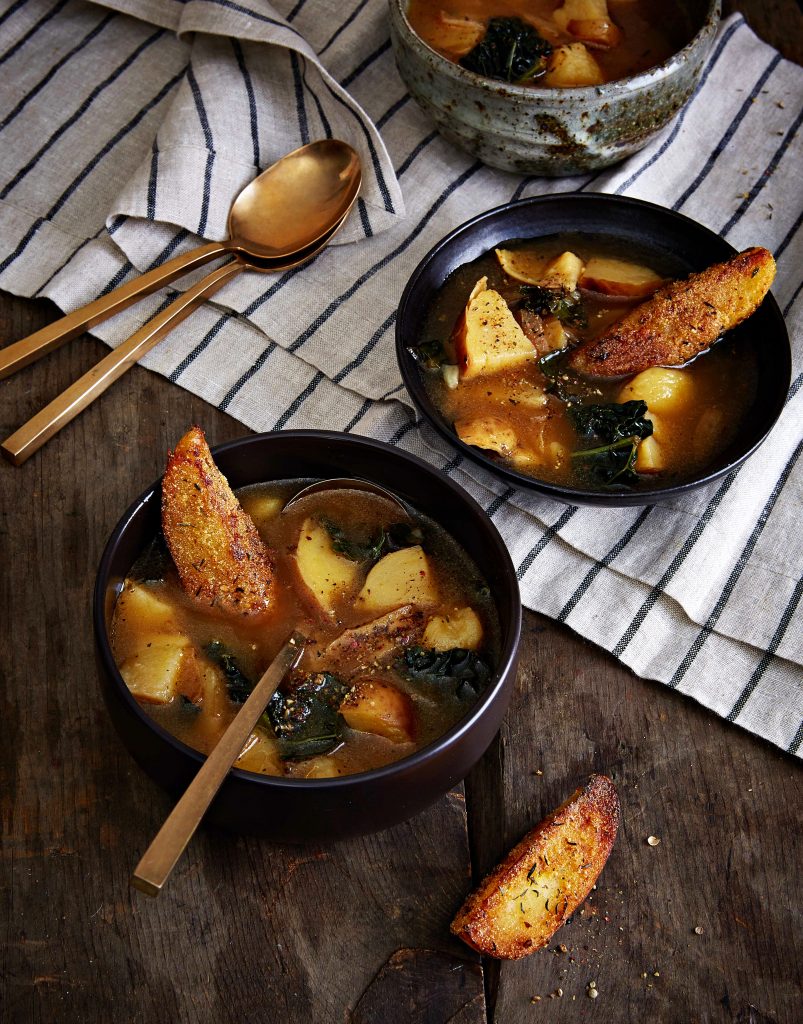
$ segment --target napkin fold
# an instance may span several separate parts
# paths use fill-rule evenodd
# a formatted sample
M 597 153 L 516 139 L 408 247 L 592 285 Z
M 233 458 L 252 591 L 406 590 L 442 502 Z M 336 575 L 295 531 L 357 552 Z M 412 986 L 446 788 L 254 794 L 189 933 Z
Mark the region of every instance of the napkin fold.
M 492 515 L 514 558 L 525 605 L 558 619 L 602 646 L 640 674 L 678 688 L 721 715 L 799 755 L 803 744 L 803 676 L 801 478 L 798 465 L 803 437 L 800 138 L 803 72 L 757 39 L 739 16 L 723 23 L 696 95 L 671 125 L 643 151 L 609 171 L 570 179 L 524 178 L 485 167 L 443 141 L 408 95 L 392 61 L 384 0 L 237 2 L 230 0 L 32 0 L 8 4 L 0 19 L 0 239 L 0 286 L 19 295 L 46 295 L 67 311 L 206 238 L 224 238 L 230 203 L 243 185 L 280 155 L 314 138 L 340 136 L 360 152 L 365 179 L 357 209 L 332 246 L 310 265 L 274 277 L 243 274 L 172 333 L 142 362 L 258 430 L 317 427 L 365 433 L 419 454 L 454 476 Z M 775 251 L 779 269 L 774 289 L 793 338 L 793 383 L 781 420 L 757 455 L 722 481 L 661 506 L 612 510 L 570 508 L 512 489 L 458 455 L 416 418 L 397 371 L 393 349 L 395 310 L 406 279 L 423 254 L 451 229 L 482 210 L 524 196 L 573 190 L 598 191 L 648 198 L 697 219 L 740 248 L 759 243 Z M 169 287 L 93 331 L 117 345 L 177 293 Z

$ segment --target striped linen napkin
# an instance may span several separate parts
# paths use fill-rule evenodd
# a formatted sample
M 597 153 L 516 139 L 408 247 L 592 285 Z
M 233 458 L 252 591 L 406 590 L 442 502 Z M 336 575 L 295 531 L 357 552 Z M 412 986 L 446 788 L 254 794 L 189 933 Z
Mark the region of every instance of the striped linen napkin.
M 800 756 L 803 743 L 803 631 L 798 611 L 802 588 L 801 475 L 797 468 L 803 434 L 803 343 L 801 289 L 801 107 L 803 72 L 756 38 L 739 16 L 723 23 L 695 98 L 659 139 L 621 165 L 596 175 L 557 180 L 518 177 L 482 166 L 441 139 L 408 95 L 393 64 L 384 0 L 105 0 L 15 0 L 0 15 L 0 238 L 0 286 L 16 294 L 46 296 L 68 311 L 204 238 L 223 238 L 230 201 L 258 169 L 310 139 L 337 135 L 359 149 L 366 177 L 357 212 L 333 245 L 311 265 L 271 278 L 246 273 L 221 291 L 142 361 L 255 429 L 325 428 L 364 433 L 410 450 L 444 469 L 483 505 L 505 538 L 515 562 L 525 605 L 559 620 L 610 651 L 639 674 L 677 688 L 728 719 Z M 567 507 L 514 490 L 465 460 L 419 423 L 399 378 L 393 350 L 394 314 L 403 286 L 420 257 L 442 236 L 477 212 L 525 196 L 574 190 L 600 191 L 646 198 L 697 219 L 740 248 L 759 243 L 775 251 L 780 270 L 773 290 L 788 320 L 794 351 L 793 383 L 782 418 L 758 454 L 722 481 L 659 507 L 602 510 Z M 125 338 L 177 294 L 168 288 L 93 331 L 112 346 Z

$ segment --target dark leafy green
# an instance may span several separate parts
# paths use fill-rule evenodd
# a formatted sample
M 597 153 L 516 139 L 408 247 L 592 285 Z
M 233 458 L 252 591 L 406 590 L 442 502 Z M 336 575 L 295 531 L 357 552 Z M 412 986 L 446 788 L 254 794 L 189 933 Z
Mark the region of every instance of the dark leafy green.
M 137 583 L 151 583 L 162 582 L 165 578 L 167 570 L 171 562 L 171 558 L 163 534 L 159 533 L 139 556 L 129 571 L 128 577 Z
M 384 553 L 390 553 L 408 547 L 423 544 L 425 538 L 423 528 L 410 522 L 399 522 L 388 527 L 386 531 Z
M 587 446 L 575 452 L 572 457 L 581 463 L 589 477 L 599 484 L 632 483 L 638 479 L 635 464 L 639 441 L 651 435 L 653 431 L 653 423 L 645 417 L 648 405 L 640 399 L 626 402 L 594 405 L 571 405 L 569 411 L 580 439 Z
M 332 546 L 335 551 L 356 562 L 376 561 L 385 554 L 423 543 L 423 530 L 418 526 L 404 522 L 393 524 L 385 528 L 380 528 L 377 534 L 370 538 L 364 539 L 347 534 L 340 526 L 328 519 L 321 519 L 322 524 L 332 539 Z
M 207 644 L 204 650 L 210 659 L 222 669 L 225 678 L 229 699 L 236 703 L 244 703 L 250 694 L 254 685 L 242 672 L 235 658 L 220 641 L 215 640 Z
M 584 401 L 591 404 L 594 399 L 602 396 L 600 390 L 588 380 L 579 376 L 570 370 L 566 364 L 567 350 L 561 349 L 548 353 L 539 360 L 539 367 L 545 379 L 545 390 L 550 394 L 554 395 L 568 406 L 575 405 Z
M 552 45 L 539 34 L 534 27 L 516 17 L 499 17 L 490 19 L 484 37 L 460 61 L 461 66 L 485 77 L 513 83 L 522 84 L 539 76 L 546 71 L 546 59 L 552 52 Z
M 181 707 L 194 714 L 200 713 L 201 709 L 201 706 L 195 703 L 183 694 L 181 694 Z
M 420 363 L 427 369 L 438 369 L 449 360 L 442 342 L 436 339 L 431 339 L 420 343 L 412 347 L 411 351 Z
M 356 562 L 375 561 L 379 558 L 385 544 L 386 534 L 382 527 L 373 538 L 363 539 L 357 539 L 349 535 L 339 526 L 331 520 L 325 518 L 320 521 L 331 537 L 333 550 Z
M 474 652 L 459 648 L 455 648 L 448 651 L 439 651 L 416 646 L 407 649 L 395 663 L 396 670 L 403 676 L 413 682 L 434 685 L 440 688 L 447 687 L 454 687 L 454 691 L 460 699 L 474 698 L 482 691 L 490 677 L 490 670 L 486 663 Z
M 278 740 L 280 756 L 284 759 L 300 759 L 330 752 L 340 744 L 343 722 L 337 710 L 350 687 L 331 672 L 322 672 L 306 677 L 291 685 L 288 691 L 277 691 L 272 697 L 259 723 L 272 731 Z M 243 703 L 251 693 L 253 685 L 239 668 L 236 660 L 220 641 L 213 641 L 205 647 L 206 654 L 223 670 L 230 699 L 236 703 Z
M 583 327 L 587 326 L 587 319 L 580 295 L 578 291 L 570 291 L 564 288 L 549 288 L 538 285 L 521 285 L 523 307 L 541 316 L 553 315 L 562 323 Z
M 305 678 L 286 693 L 280 691 L 275 694 L 268 706 L 266 714 L 279 743 L 279 755 L 286 760 L 301 759 L 330 752 L 341 743 L 343 721 L 338 712 L 341 703 L 350 687 L 331 672 L 321 672 Z

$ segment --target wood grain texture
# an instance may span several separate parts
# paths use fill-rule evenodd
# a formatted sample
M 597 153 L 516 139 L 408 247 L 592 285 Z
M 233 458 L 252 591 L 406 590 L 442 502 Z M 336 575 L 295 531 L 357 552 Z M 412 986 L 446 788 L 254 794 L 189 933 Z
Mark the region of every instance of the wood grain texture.
M 742 13 L 755 33 L 778 49 L 786 58 L 799 64 L 803 63 L 803 11 L 798 0 L 722 0 L 723 18 L 735 12 Z
M 89 600 L 101 547 L 123 510 L 163 469 L 165 454 L 191 422 L 202 422 L 212 445 L 246 433 L 241 425 L 161 378 L 137 367 L 47 448 L 19 469 L 2 463 L 2 596 L 6 637 L 0 653 L 0 807 L 3 840 L 0 861 L 0 1020 L 12 1022 L 238 1022 L 343 1021 L 397 949 L 430 950 L 442 974 L 447 957 L 460 975 L 460 987 L 433 985 L 433 970 L 421 971 L 421 957 L 413 956 L 405 973 L 407 996 L 429 1010 L 420 1020 L 444 1020 L 459 1013 L 464 1024 L 485 1021 L 480 961 L 449 934 L 449 921 L 471 878 L 462 786 L 415 820 L 378 835 L 326 847 L 286 847 L 206 829 L 197 834 L 164 894 L 155 902 L 129 890 L 128 875 L 169 811 L 169 800 L 122 751 L 104 711 L 94 670 Z M 102 344 L 84 338 L 2 384 L 2 430 L 7 431 L 103 353 Z M 53 307 L 5 298 L 0 305 L 0 339 L 20 338 L 53 316 Z
M 605 1018 L 620 1024 L 747 1021 L 751 1004 L 778 1023 L 796 1020 L 803 941 L 800 910 L 793 897 L 801 856 L 800 768 L 791 758 L 741 730 L 735 729 L 683 696 L 634 676 L 608 655 L 541 616 L 526 615 L 523 662 L 513 702 L 496 745 L 468 780 L 467 791 L 475 871 L 482 874 L 592 770 L 610 774 L 620 793 L 622 823 L 611 856 L 588 903 L 555 936 L 549 948 L 515 964 L 485 962 L 493 1020 L 516 1024 L 534 1019 L 532 996 L 549 1003 L 549 1019 L 571 1022 Z M 497 820 L 490 820 L 484 792 L 496 788 Z M 600 994 L 592 1004 L 585 990 L 593 979 Z M 662 840 L 656 847 L 645 842 L 651 834 Z M 549 999 L 561 987 L 565 995 Z
M 526 613 L 522 666 L 512 707 L 500 736 L 465 785 L 422 815 L 387 833 L 326 848 L 293 848 L 201 830 L 164 895 L 154 902 L 128 890 L 129 872 L 169 809 L 169 801 L 120 748 L 99 697 L 93 662 L 88 598 L 101 547 L 125 505 L 163 471 L 165 452 L 192 422 L 203 424 L 213 445 L 246 433 L 242 425 L 159 377 L 137 367 L 22 468 L 0 465 L 0 590 L 4 636 L 0 658 L 0 1021 L 18 1024 L 297 1022 L 470 1024 L 531 1022 L 791 1024 L 799 1019 L 803 932 L 799 899 L 802 810 L 799 767 L 794 760 L 656 683 L 645 682 L 562 626 Z M 619 837 L 592 899 L 556 936 L 549 948 L 515 964 L 483 963 L 448 933 L 449 922 L 472 884 L 591 771 L 608 772 L 618 785 L 623 812 Z M 107 351 L 97 341 L 82 338 L 1 384 L 0 429 L 8 434 Z M 793 59 L 801 60 L 801 15 L 794 0 L 746 0 L 737 4 L 757 31 Z M 54 306 L 0 296 L 0 344 L 22 337 L 55 317 Z M 601 995 L 593 1002 L 585 992 L 592 979 Z

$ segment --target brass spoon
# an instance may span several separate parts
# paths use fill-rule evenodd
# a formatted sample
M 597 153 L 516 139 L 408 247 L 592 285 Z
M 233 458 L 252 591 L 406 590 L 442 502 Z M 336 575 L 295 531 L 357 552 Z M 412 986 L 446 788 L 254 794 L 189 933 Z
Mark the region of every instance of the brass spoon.
M 152 897 L 158 895 L 176 863 L 192 837 L 208 807 L 243 748 L 270 699 L 288 671 L 297 664 L 304 652 L 305 640 L 300 634 L 294 633 L 280 650 L 197 773 L 169 815 L 137 865 L 131 879 L 131 885 Z
M 338 140 L 323 140 L 308 144 L 288 154 L 269 167 L 241 191 L 233 203 L 229 218 L 229 240 L 210 242 L 176 257 L 0 351 L 0 379 L 8 376 L 100 322 L 116 314 L 144 296 L 216 258 L 232 253 L 246 264 L 258 269 L 271 269 L 258 266 L 261 260 L 283 260 L 322 239 L 342 217 L 356 197 L 361 177 L 359 158 L 350 145 Z M 278 269 L 291 265 L 284 262 Z
M 334 490 L 352 490 L 368 492 L 384 499 L 395 506 L 407 520 L 411 517 L 411 511 L 402 500 L 392 492 L 378 484 L 358 478 L 333 478 L 315 482 L 303 488 L 287 501 L 282 510 L 282 515 L 303 499 L 314 494 Z
M 339 218 L 306 247 L 283 256 L 245 261 L 239 257 L 219 268 L 182 294 L 169 306 L 150 320 L 138 331 L 104 358 L 3 442 L 0 451 L 4 457 L 15 465 L 21 465 L 56 433 L 100 395 L 132 365 L 162 339 L 174 326 L 182 321 L 208 296 L 214 293 L 230 278 L 247 268 L 261 272 L 275 272 L 288 269 L 310 259 L 323 249 L 345 220 L 356 198 L 359 185 L 359 161 L 351 179 L 352 187 L 343 191 L 340 199 Z M 291 182 L 284 197 L 289 203 Z

